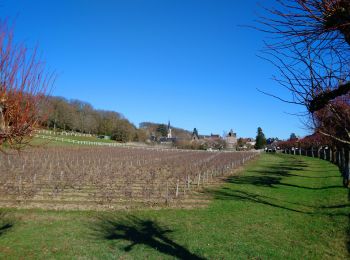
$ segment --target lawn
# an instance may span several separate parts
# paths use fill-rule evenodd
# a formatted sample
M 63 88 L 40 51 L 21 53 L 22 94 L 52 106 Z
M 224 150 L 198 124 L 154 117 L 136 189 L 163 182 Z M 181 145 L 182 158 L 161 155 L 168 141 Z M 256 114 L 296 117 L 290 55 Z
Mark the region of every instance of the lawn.
M 21 258 L 26 259 L 80 259 L 165 259 L 169 258 L 200 259 L 344 259 L 349 257 L 349 223 L 350 205 L 348 199 L 348 190 L 341 187 L 341 179 L 337 167 L 327 162 L 305 157 L 282 155 L 269 155 L 263 154 L 260 158 L 251 163 L 236 176 L 231 177 L 220 188 L 203 191 L 213 197 L 212 201 L 207 208 L 186 210 L 176 209 L 104 212 L 76 211 L 8 210 L 2 210 L 0 229 L 0 258 L 13 259 Z

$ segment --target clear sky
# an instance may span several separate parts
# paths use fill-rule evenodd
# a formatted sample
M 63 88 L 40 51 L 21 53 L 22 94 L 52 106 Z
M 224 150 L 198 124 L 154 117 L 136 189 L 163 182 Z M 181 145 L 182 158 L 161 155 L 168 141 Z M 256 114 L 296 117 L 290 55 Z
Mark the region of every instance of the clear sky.
M 288 98 L 290 94 L 270 78 L 276 71 L 271 65 L 257 57 L 258 52 L 262 47 L 265 34 L 242 26 L 252 24 L 261 10 L 256 0 L 237 1 L 233 0 L 57 0 L 1 0 L 0 13 L 14 23 L 15 39 L 33 48 L 37 43 L 48 68 L 57 72 L 58 78 L 52 94 L 72 99 L 79 99 L 91 103 L 95 108 L 118 111 L 136 125 L 143 121 L 164 122 L 171 121 L 172 125 L 191 130 L 196 127 L 200 134 L 221 133 L 232 128 L 239 136 L 255 137 L 258 125 L 262 128 L 266 136 L 286 138 L 293 132 L 302 135 L 307 133 L 299 118 L 291 114 L 302 111 L 300 107 L 286 104 L 258 92 L 257 88 Z M 266 6 L 271 5 L 274 0 L 261 1 Z

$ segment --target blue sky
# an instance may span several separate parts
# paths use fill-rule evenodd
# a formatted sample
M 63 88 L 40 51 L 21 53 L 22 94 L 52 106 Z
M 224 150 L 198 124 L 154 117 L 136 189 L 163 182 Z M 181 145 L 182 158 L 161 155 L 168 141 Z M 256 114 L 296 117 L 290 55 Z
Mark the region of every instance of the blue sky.
M 49 69 L 57 71 L 58 78 L 52 94 L 74 99 L 79 99 L 91 103 L 95 108 L 118 111 L 136 125 L 143 121 L 164 122 L 171 121 L 172 125 L 191 130 L 196 127 L 201 134 L 222 133 L 232 128 L 239 136 L 254 137 L 258 126 L 262 127 L 266 136 L 286 138 L 293 132 L 303 136 L 307 132 L 298 117 L 289 114 L 300 112 L 301 108 L 281 102 L 258 92 L 257 88 L 288 98 L 290 94 L 271 79 L 276 69 L 256 56 L 263 45 L 265 34 L 239 25 L 253 24 L 260 9 L 256 0 L 243 1 L 223 0 L 108 0 L 49 0 L 2 0 L 0 10 L 2 17 L 7 17 L 14 25 L 15 39 L 31 47 L 38 46 Z M 266 6 L 271 5 L 274 0 L 268 0 L 261 2 Z

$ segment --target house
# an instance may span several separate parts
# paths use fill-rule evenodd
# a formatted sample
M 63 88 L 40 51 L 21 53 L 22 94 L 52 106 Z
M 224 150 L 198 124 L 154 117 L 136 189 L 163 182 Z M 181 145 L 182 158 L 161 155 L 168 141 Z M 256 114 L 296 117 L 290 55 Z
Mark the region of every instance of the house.
M 218 134 L 211 134 L 209 138 L 209 139 L 213 140 L 217 140 L 221 139 L 221 136 Z
M 279 142 L 279 139 L 277 138 L 268 138 L 266 141 L 267 147 L 266 145 L 265 151 L 270 152 L 275 152 L 281 149 L 278 146 Z
M 256 140 L 253 138 L 246 138 L 245 140 L 247 144 L 252 145 L 250 146 L 254 147 L 256 143 Z

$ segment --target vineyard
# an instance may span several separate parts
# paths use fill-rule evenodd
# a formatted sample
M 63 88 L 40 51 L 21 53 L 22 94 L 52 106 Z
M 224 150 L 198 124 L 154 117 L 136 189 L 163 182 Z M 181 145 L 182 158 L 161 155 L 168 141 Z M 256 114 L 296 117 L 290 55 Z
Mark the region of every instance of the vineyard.
M 175 205 L 187 200 L 203 187 L 210 186 L 221 178 L 230 174 L 241 165 L 257 156 L 256 152 L 218 152 L 150 149 L 137 148 L 85 147 L 55 147 L 46 149 L 38 148 L 23 152 L 19 155 L 0 154 L 0 206 L 18 206 L 26 208 L 37 207 L 43 208 L 90 209 L 127 208 L 133 205 Z

